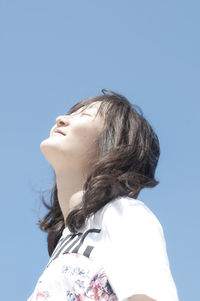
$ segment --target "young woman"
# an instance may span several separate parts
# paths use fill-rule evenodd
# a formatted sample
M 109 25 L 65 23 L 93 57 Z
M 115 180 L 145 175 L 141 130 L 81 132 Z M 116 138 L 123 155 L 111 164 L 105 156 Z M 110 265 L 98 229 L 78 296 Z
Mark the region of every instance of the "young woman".
M 55 301 L 74 300 L 89 300 L 174 301 L 178 300 L 177 292 L 170 269 L 162 226 L 149 208 L 141 201 L 137 200 L 139 192 L 146 187 L 153 187 L 158 184 L 154 176 L 160 152 L 158 139 L 151 126 L 143 116 L 138 107 L 134 106 L 122 95 L 103 89 L 101 95 L 83 100 L 74 105 L 66 115 L 57 117 L 56 124 L 52 127 L 49 137 L 41 142 L 40 148 L 45 157 L 52 166 L 55 172 L 56 180 L 52 189 L 51 204 L 44 203 L 48 210 L 47 214 L 40 222 L 40 229 L 48 233 L 48 250 L 51 257 L 32 294 L 28 301 L 44 300 Z

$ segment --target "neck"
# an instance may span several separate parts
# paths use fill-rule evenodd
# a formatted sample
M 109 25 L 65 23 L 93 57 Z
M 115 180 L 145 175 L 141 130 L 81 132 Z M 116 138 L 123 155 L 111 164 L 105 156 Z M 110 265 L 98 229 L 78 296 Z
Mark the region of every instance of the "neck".
M 66 220 L 67 216 L 72 209 L 82 201 L 83 192 L 83 188 L 86 178 L 82 175 L 80 175 L 80 171 L 76 173 L 73 169 L 69 171 L 59 172 L 56 173 L 56 181 L 57 187 L 58 199 L 63 216 L 65 221 L 67 221 Z M 65 223 L 65 227 L 66 226 L 66 222 Z

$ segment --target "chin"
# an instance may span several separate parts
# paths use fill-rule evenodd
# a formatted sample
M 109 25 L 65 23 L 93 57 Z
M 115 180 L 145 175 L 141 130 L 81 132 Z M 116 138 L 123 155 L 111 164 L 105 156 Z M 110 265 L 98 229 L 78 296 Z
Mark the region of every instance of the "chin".
M 45 139 L 40 143 L 40 149 L 42 152 L 43 148 L 45 148 L 49 143 L 48 144 L 48 139 L 49 138 Z
M 57 140 L 56 138 L 51 139 L 50 137 L 41 142 L 40 145 L 40 149 L 42 153 L 46 159 L 52 166 L 55 169 L 57 169 L 64 166 L 66 161 L 65 155 L 65 151 L 63 150 L 61 145 L 59 139 Z
M 47 147 L 51 147 L 57 144 L 56 141 L 57 139 L 56 138 L 58 137 L 54 136 L 55 137 L 51 136 L 43 140 L 40 144 L 40 148 L 42 151 L 42 149 Z
M 40 149 L 44 156 L 46 157 L 46 155 L 48 152 L 49 147 L 48 144 L 47 139 L 43 140 L 40 144 Z
M 56 147 L 56 143 L 51 140 L 51 139 L 48 138 L 44 140 L 40 143 L 40 149 L 43 154 L 46 158 L 48 161 L 48 156 L 53 154 L 52 153 L 56 154 L 55 153 L 55 149 L 58 147 Z

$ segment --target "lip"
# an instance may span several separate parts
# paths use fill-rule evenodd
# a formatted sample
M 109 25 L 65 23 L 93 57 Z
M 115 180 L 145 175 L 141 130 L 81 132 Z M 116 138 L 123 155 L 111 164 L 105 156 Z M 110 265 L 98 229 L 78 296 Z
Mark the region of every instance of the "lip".
M 65 136 L 67 135 L 59 129 L 57 127 L 54 131 L 55 133 L 59 133 Z

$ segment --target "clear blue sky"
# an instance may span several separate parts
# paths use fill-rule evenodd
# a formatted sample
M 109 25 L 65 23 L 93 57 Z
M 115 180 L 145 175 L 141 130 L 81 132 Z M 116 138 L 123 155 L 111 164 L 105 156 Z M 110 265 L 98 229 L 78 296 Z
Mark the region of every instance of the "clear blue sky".
M 1 152 L 1 245 L 0 268 L 1 300 L 8 301 L 13 300 L 17 301 L 26 300 L 31 293 L 48 260 L 46 237 L 37 227 L 37 220 L 45 214 L 40 201 L 40 190 L 49 188 L 52 184 L 53 170 L 40 151 L 39 143 L 49 135 L 49 131 L 58 115 L 63 114 L 78 100 L 99 94 L 101 88 L 109 88 L 124 95 L 133 103 L 139 105 L 159 136 L 161 145 L 161 156 L 157 172 L 160 183 L 155 189 L 147 189 L 138 196 L 156 215 L 163 226 L 172 273 L 181 301 L 200 300 L 199 283 L 200 271 L 200 219 L 199 174 L 200 166 L 199 157 L 200 151 L 199 132 L 200 92 L 199 88 L 200 78 L 200 2 L 179 0 L 158 1 L 152 0 L 128 0 L 124 1 L 110 0 L 59 1 L 45 0 L 24 1 L 0 0 L 0 20 L 1 42 L 0 50 Z

